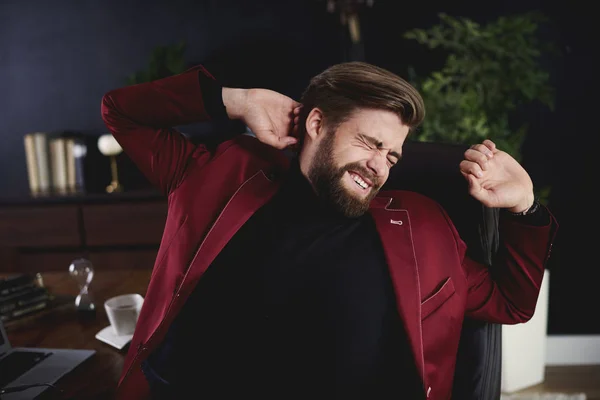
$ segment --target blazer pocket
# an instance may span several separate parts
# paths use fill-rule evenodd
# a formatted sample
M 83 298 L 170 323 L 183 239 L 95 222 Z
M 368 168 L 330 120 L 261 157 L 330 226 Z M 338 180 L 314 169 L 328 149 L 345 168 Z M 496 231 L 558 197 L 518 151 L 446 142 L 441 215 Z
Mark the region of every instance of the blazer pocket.
M 426 319 L 429 315 L 439 308 L 448 300 L 453 296 L 455 292 L 455 288 L 452 281 L 451 277 L 448 277 L 441 287 L 436 292 L 426 299 L 421 303 L 421 318 L 422 320 Z

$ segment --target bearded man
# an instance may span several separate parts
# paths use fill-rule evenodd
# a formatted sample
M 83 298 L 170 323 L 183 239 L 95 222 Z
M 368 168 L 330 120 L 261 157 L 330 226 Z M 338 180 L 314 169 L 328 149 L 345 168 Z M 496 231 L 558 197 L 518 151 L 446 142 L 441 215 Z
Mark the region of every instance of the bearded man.
M 546 262 L 557 225 L 549 211 L 535 200 L 532 181 L 520 164 L 488 139 L 468 149 L 458 167 L 469 184 L 469 193 L 487 207 L 503 208 L 500 223 L 502 243 L 492 276 L 487 267 L 467 257 L 465 245 L 444 210 L 431 199 L 410 191 L 380 191 L 394 165 L 401 159 L 404 140 L 421 122 L 426 114 L 421 96 L 408 82 L 389 71 L 368 63 L 350 62 L 331 66 L 311 80 L 299 102 L 272 90 L 222 87 L 202 65 L 168 78 L 113 90 L 102 98 L 102 117 L 113 135 L 144 174 L 168 199 L 168 214 L 161 243 L 144 303 L 118 386 L 119 399 L 171 398 L 234 399 L 242 397 L 268 399 L 446 399 L 450 398 L 461 327 L 465 317 L 512 325 L 529 320 L 534 312 Z M 221 118 L 240 119 L 253 133 L 224 141 L 215 148 L 195 144 L 173 127 Z M 297 150 L 290 159 L 287 149 Z

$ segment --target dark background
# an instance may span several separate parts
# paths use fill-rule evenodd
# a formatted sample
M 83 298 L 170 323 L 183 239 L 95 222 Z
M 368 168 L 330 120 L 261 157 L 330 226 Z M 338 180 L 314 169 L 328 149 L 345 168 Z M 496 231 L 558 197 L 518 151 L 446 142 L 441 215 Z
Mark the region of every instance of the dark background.
M 324 0 L 288 0 L 120 1 L 64 0 L 42 1 L 0 0 L 0 194 L 11 197 L 27 194 L 28 187 L 22 135 L 29 132 L 71 130 L 88 134 L 99 134 L 108 132 L 100 117 L 100 101 L 105 92 L 125 84 L 128 75 L 146 67 L 152 50 L 158 45 L 171 45 L 183 40 L 187 43 L 186 58 L 190 65 L 203 63 L 227 85 L 246 87 L 267 87 L 298 98 L 310 77 L 332 64 L 348 59 L 348 38 L 336 15 L 327 13 Z M 600 319 L 596 317 L 599 303 L 596 295 L 598 284 L 593 278 L 598 267 L 596 250 L 598 218 L 592 189 L 596 181 L 595 144 L 597 134 L 597 49 L 598 25 L 591 7 L 582 1 L 565 3 L 528 0 L 496 2 L 464 1 L 422 1 L 412 2 L 375 0 L 373 8 L 362 11 L 361 18 L 365 60 L 405 76 L 409 65 L 420 71 L 436 68 L 442 61 L 414 43 L 402 39 L 403 32 L 416 27 L 425 28 L 437 22 L 438 11 L 483 22 L 501 15 L 532 10 L 542 10 L 553 22 L 542 34 L 558 42 L 564 56 L 548 64 L 557 90 L 557 106 L 554 112 L 531 107 L 523 116 L 533 124 L 523 148 L 523 164 L 530 172 L 535 184 L 551 184 L 553 189 L 549 205 L 561 225 L 549 266 L 551 272 L 549 320 L 549 334 L 600 334 Z M 190 134 L 203 134 L 239 126 L 213 123 L 184 127 Z

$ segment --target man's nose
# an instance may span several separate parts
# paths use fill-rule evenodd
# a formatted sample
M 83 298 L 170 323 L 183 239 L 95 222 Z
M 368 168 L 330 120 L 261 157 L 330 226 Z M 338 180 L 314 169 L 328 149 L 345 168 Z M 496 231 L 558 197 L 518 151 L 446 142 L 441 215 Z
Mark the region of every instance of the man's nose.
M 367 161 L 367 166 L 376 176 L 380 177 L 384 177 L 387 172 L 387 161 L 385 157 L 380 154 L 375 155 Z

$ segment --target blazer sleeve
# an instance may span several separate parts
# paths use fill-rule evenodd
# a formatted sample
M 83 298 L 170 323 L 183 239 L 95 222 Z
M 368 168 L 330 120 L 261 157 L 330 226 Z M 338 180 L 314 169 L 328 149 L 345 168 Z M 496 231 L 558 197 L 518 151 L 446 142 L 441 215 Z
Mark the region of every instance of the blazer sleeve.
M 526 322 L 533 316 L 537 302 L 546 265 L 558 227 L 555 217 L 546 209 L 550 217 L 547 224 L 538 226 L 525 224 L 510 218 L 500 218 L 500 245 L 490 268 L 465 256 L 467 246 L 459 239 L 459 251 L 463 259 L 463 270 L 467 280 L 468 288 L 466 307 L 466 316 L 473 318 L 503 324 L 514 324 Z
M 209 97 L 218 95 L 220 101 L 220 91 L 214 89 L 221 86 L 209 84 L 215 81 L 211 74 L 202 66 L 197 66 L 180 74 L 150 82 L 121 88 L 108 92 L 103 96 L 101 104 L 101 113 L 104 122 L 124 151 L 133 161 L 145 176 L 164 194 L 168 194 L 178 187 L 185 175 L 191 160 L 197 165 L 203 166 L 210 160 L 211 154 L 205 146 L 194 144 L 173 127 L 200 122 L 209 121 L 211 117 L 210 108 L 214 109 L 215 99 Z

